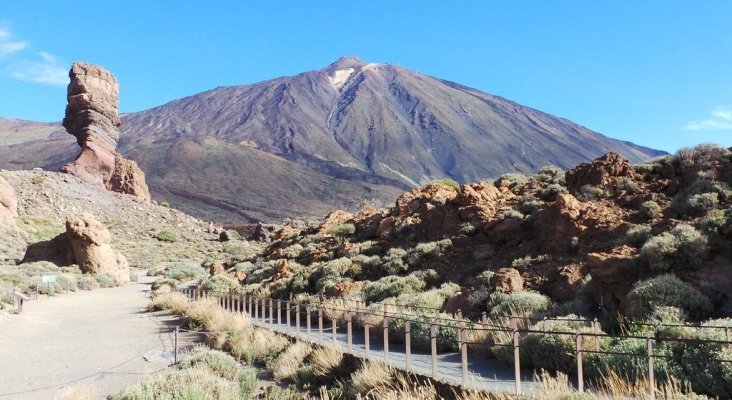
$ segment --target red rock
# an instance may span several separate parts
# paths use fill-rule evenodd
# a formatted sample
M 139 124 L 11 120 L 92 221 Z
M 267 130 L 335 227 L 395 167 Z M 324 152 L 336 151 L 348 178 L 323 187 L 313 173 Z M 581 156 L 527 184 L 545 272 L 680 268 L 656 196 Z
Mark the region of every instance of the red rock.
M 633 179 L 637 177 L 634 169 L 630 162 L 614 152 L 610 152 L 596 159 L 591 163 L 582 163 L 576 167 L 566 172 L 565 177 L 569 191 L 575 191 L 585 185 L 600 186 L 604 186 L 608 185 L 613 177 L 627 177 Z
M 522 291 L 524 288 L 524 281 L 519 271 L 513 268 L 499 268 L 491 278 L 489 283 L 495 290 L 507 293 Z

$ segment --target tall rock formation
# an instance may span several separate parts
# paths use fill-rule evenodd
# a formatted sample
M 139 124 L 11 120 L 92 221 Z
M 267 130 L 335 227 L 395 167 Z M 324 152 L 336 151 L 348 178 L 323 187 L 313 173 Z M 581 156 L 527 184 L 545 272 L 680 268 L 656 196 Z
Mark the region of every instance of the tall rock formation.
M 116 150 L 121 122 L 118 110 L 118 96 L 119 86 L 115 77 L 108 71 L 96 65 L 76 61 L 69 72 L 70 81 L 67 92 L 67 105 L 63 125 L 69 133 L 75 136 L 82 150 L 74 161 L 61 167 L 61 171 L 77 176 L 90 183 L 111 190 L 134 195 L 146 201 L 151 200 L 144 178 L 144 174 L 134 161 L 124 159 Z
M 9 260 L 19 260 L 25 251 L 26 247 L 26 242 L 24 237 L 17 224 L 16 218 L 18 214 L 18 201 L 13 187 L 0 175 L 0 261 Z

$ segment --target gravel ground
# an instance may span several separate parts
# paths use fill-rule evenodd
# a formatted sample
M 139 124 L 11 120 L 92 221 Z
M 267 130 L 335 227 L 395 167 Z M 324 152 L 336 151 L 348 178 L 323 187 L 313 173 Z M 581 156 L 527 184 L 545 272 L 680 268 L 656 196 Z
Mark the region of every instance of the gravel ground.
M 61 295 L 50 299 L 42 295 L 39 300 L 27 302 L 23 314 L 10 316 L 0 324 L 0 399 L 26 400 L 35 399 L 52 399 L 61 389 L 73 385 L 93 386 L 100 400 L 145 376 L 166 367 L 172 362 L 173 339 L 171 331 L 180 322 L 168 313 L 146 313 L 150 278 L 140 274 L 140 281 L 122 287 Z M 180 337 L 180 347 L 190 346 L 194 337 Z

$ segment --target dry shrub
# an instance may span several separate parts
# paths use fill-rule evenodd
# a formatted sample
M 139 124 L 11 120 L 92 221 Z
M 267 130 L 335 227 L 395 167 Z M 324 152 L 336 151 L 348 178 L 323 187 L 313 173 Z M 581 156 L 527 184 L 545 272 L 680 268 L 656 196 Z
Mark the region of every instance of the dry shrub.
M 262 363 L 272 359 L 289 345 L 289 341 L 283 336 L 266 329 L 254 327 L 246 327 L 248 328 L 238 330 L 228 337 L 226 344 L 226 348 L 237 358 L 246 360 L 249 365 L 253 365 L 255 362 Z
M 161 293 L 155 296 L 147 306 L 148 311 L 154 311 L 169 310 L 178 315 L 184 315 L 188 307 L 188 300 L 183 294 L 175 292 L 169 292 L 167 293 Z
M 69 386 L 62 389 L 58 392 L 54 398 L 56 400 L 93 400 L 98 397 L 96 388 L 90 384 L 78 384 Z
M 319 378 L 326 379 L 331 378 L 337 375 L 337 370 L 343 360 L 343 352 L 339 349 L 328 347 L 321 347 L 312 352 L 311 361 L 314 375 Z
M 297 376 L 297 371 L 304 360 L 312 351 L 311 345 L 307 343 L 298 341 L 286 349 L 277 359 L 272 366 L 274 378 L 280 381 L 291 380 L 295 380 Z
M 420 382 L 414 375 L 407 373 L 399 373 L 393 381 L 388 384 L 376 388 L 368 395 L 364 398 L 378 400 L 431 400 L 439 398 L 436 389 L 430 380 Z
M 210 333 L 209 338 L 211 342 L 217 349 L 221 349 L 231 336 L 235 333 L 242 330 L 250 325 L 248 317 L 240 314 L 227 311 L 220 307 L 216 301 L 211 299 L 207 299 L 194 302 L 190 304 L 185 314 L 191 325 L 201 327 Z
M 390 383 L 394 374 L 393 368 L 382 363 L 368 361 L 364 361 L 359 369 L 351 374 L 351 385 L 354 395 L 366 395 L 374 389 L 386 385 Z

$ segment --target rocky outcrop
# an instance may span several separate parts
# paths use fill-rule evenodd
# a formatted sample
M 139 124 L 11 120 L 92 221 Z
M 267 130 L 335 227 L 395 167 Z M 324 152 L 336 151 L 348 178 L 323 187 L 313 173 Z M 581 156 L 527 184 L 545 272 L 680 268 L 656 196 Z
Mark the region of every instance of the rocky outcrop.
M 567 187 L 570 191 L 574 191 L 586 185 L 595 186 L 605 186 L 611 184 L 612 178 L 621 177 L 626 177 L 635 179 L 636 175 L 633 167 L 629 161 L 616 153 L 610 152 L 596 159 L 591 163 L 582 163 L 572 169 L 567 171 L 565 175 Z
M 126 159 L 117 153 L 115 159 L 114 170 L 106 187 L 108 190 L 116 192 L 130 194 L 145 202 L 150 202 L 151 198 L 148 187 L 145 180 L 145 174 L 139 167 L 135 161 Z
M 519 271 L 513 268 L 499 268 L 490 279 L 490 286 L 499 292 L 509 293 L 521 291 L 524 289 L 524 281 Z
M 317 233 L 321 235 L 328 234 L 328 230 L 334 226 L 344 224 L 352 220 L 354 216 L 353 214 L 343 210 L 335 210 L 326 216 L 324 220 L 318 228 Z
M 0 177 L 0 260 L 17 260 L 21 258 L 26 249 L 26 244 L 25 239 L 18 226 L 16 220 L 18 208 L 18 201 L 13 187 L 2 177 Z
M 117 284 L 123 284 L 129 282 L 129 266 L 125 256 L 111 248 L 112 236 L 108 229 L 91 214 L 86 213 L 81 215 L 68 218 L 66 222 L 66 234 L 72 249 L 74 259 L 84 273 L 97 274 L 108 274 L 114 277 Z
M 75 136 L 82 151 L 74 161 L 62 167 L 61 171 L 72 174 L 100 187 L 106 187 L 110 181 L 115 168 L 116 156 L 116 148 L 121 122 L 118 112 L 118 83 L 115 77 L 109 72 L 98 66 L 81 62 L 75 62 L 69 73 L 70 81 L 67 91 L 67 105 L 63 125 L 69 133 Z
M 2 177 L 0 177 L 0 225 L 12 228 L 17 227 L 15 218 L 17 214 L 18 202 L 13 187 Z
M 586 267 L 592 277 L 591 286 L 594 294 L 598 302 L 603 305 L 623 308 L 627 301 L 627 295 L 632 288 L 634 283 L 641 278 L 641 270 L 636 263 L 637 249 L 625 245 L 613 249 L 608 252 L 588 253 Z
M 573 237 L 577 237 L 587 228 L 580 222 L 580 217 L 583 210 L 583 205 L 575 197 L 570 194 L 559 194 L 553 203 L 537 212 L 536 221 L 534 225 L 536 234 L 542 253 L 564 253 L 570 249 Z

